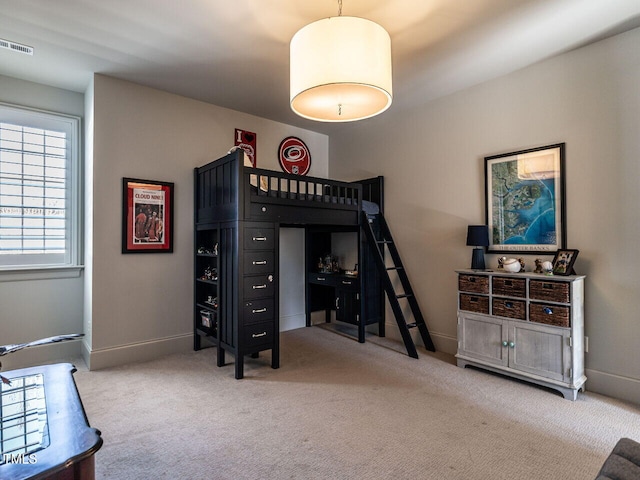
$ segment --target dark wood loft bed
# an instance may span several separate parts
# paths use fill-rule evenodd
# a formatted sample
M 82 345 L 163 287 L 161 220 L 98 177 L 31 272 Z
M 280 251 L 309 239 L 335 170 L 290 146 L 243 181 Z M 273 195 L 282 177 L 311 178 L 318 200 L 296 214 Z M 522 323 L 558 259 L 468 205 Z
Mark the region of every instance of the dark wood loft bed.
M 278 281 L 279 231 L 281 227 L 305 227 L 306 247 L 306 314 L 309 327 L 311 311 L 324 310 L 328 322 L 334 309 L 337 319 L 358 326 L 358 341 L 364 342 L 366 325 L 378 324 L 380 335 L 384 335 L 384 296 L 363 234 L 359 234 L 363 208 L 368 211 L 374 203 L 381 211 L 383 198 L 383 178 L 379 177 L 358 182 L 344 182 L 314 177 L 292 175 L 282 172 L 245 167 L 243 152 L 238 150 L 195 170 L 195 228 L 194 349 L 201 349 L 203 338 L 217 346 L 217 366 L 225 365 L 225 350 L 235 355 L 235 377 L 243 378 L 244 355 L 256 357 L 260 351 L 272 350 L 271 367 L 279 368 L 279 342 Z M 357 237 L 359 273 L 357 277 L 349 277 L 339 274 L 317 276 L 317 257 L 331 251 L 331 236 L 332 232 L 353 232 Z

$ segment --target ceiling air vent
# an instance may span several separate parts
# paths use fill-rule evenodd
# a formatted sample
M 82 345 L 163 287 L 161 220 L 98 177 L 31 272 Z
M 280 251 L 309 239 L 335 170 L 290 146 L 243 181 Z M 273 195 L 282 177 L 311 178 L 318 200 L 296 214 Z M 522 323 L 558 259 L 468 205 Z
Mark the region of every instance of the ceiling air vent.
M 16 43 L 8 40 L 0 39 L 0 48 L 6 49 L 32 56 L 34 51 L 33 47 Z

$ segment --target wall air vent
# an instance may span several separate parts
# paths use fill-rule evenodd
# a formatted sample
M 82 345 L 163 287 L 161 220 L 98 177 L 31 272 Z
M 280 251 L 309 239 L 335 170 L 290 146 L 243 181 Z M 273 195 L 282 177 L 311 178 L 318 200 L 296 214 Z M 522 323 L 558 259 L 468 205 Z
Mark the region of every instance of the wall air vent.
M 28 46 L 20 44 L 0 38 L 0 48 L 6 49 L 32 56 L 34 51 L 33 47 Z

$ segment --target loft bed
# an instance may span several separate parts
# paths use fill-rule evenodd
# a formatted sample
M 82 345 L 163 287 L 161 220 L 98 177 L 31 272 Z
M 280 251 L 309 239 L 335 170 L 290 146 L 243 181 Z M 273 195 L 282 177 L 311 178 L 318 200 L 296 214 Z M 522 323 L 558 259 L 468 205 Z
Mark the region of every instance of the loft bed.
M 303 224 L 359 225 L 361 214 L 364 202 L 366 208 L 375 208 L 372 203 L 363 200 L 363 184 L 337 181 L 322 178 L 296 175 L 245 166 L 243 152 L 238 150 L 196 170 L 196 223 L 231 221 L 243 221 L 277 222 L 284 224 Z
M 344 301 L 354 313 L 346 321 L 358 325 L 358 340 L 364 343 L 365 325 L 378 323 L 380 335 L 384 337 L 384 296 L 367 248 L 361 248 L 365 240 L 360 234 L 360 222 L 367 218 L 362 212 L 374 214 L 382 209 L 382 177 L 351 183 L 315 177 L 293 175 L 245 165 L 244 151 L 238 150 L 195 170 L 195 228 L 194 349 L 200 349 L 202 337 L 217 346 L 217 366 L 225 366 L 225 350 L 235 356 L 235 378 L 243 378 L 244 355 L 256 357 L 260 351 L 271 350 L 271 367 L 279 368 L 279 323 L 278 300 L 279 230 L 281 226 L 305 227 L 307 234 L 305 253 L 307 326 L 311 309 L 321 309 L 327 311 L 327 322 L 331 310 L 335 310 L 338 319 L 339 302 Z M 358 240 L 358 260 L 360 271 L 352 286 L 337 285 L 339 275 L 332 276 L 327 284 L 336 285 L 336 290 L 324 289 L 311 279 L 310 271 L 317 271 L 317 249 L 331 248 L 331 232 L 356 232 Z M 343 288 L 338 299 L 338 287 Z

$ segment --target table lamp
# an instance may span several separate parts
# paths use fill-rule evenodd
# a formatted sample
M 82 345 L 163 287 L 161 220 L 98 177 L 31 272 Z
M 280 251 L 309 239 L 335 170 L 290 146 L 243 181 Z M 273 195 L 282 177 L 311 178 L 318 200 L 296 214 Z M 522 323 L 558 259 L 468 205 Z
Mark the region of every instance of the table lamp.
M 485 270 L 484 247 L 489 246 L 489 241 L 488 226 L 484 225 L 469 225 L 468 228 L 466 246 L 474 246 L 471 265 L 471 269 L 478 270 Z

